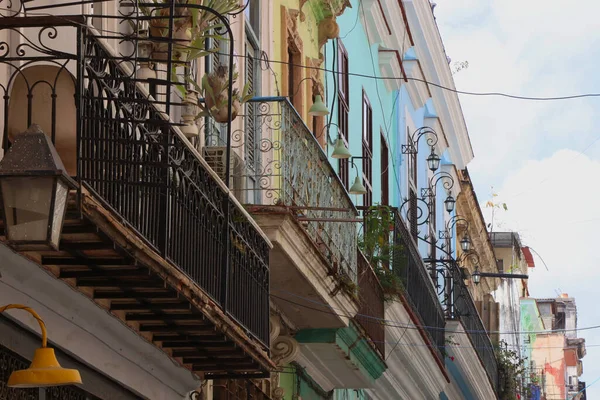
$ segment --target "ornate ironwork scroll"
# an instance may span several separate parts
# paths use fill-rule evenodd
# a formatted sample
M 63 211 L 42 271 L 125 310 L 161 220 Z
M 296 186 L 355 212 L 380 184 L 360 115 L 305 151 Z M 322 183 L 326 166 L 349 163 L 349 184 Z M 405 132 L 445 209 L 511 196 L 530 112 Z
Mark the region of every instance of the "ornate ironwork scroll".
M 260 131 L 255 151 L 261 154 L 260 170 L 245 169 L 247 202 L 265 205 L 278 205 L 294 207 L 299 218 L 304 219 L 302 224 L 319 249 L 335 270 L 347 275 L 356 283 L 356 226 L 346 221 L 356 217 L 357 213 L 349 196 L 318 142 L 297 112 L 286 98 L 265 98 L 252 101 L 254 123 L 245 129 L 255 129 Z M 241 142 L 248 132 L 234 132 L 234 141 Z

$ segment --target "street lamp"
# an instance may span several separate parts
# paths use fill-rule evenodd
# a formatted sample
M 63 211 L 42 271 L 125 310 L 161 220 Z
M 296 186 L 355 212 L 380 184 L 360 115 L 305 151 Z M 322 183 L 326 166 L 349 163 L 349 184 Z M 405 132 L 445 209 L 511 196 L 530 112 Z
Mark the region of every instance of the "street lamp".
M 449 193 L 447 198 L 446 198 L 444 202 L 446 211 L 449 213 L 451 213 L 454 209 L 456 201 L 453 196 Z
M 480 282 L 481 278 L 481 274 L 478 269 L 477 266 L 472 274 L 472 279 L 475 285 L 478 285 Z
M 32 309 L 23 305 L 15 304 L 10 304 L 0 308 L 0 313 L 10 309 L 19 309 L 29 312 L 36 319 L 39 324 L 42 336 L 42 347 L 36 350 L 30 367 L 26 369 L 14 371 L 10 376 L 8 380 L 7 386 L 17 388 L 33 388 L 79 384 L 83 383 L 79 371 L 74 369 L 66 369 L 61 367 L 56 358 L 54 349 L 47 347 L 47 333 L 45 324 L 39 315 Z
M 434 148 L 432 145 L 430 154 L 427 158 L 427 160 L 428 168 L 433 172 L 435 172 L 439 167 L 441 159 L 440 156 L 435 153 Z
M 469 251 L 471 247 L 471 242 L 468 233 L 465 233 L 465 234 L 461 240 L 460 243 L 461 248 L 463 252 L 467 252 Z
M 77 186 L 67 174 L 63 164 L 48 136 L 43 133 L 38 125 L 33 124 L 28 130 L 16 137 L 12 145 L 0 163 L 0 191 L 2 198 L 5 229 L 8 242 L 15 244 L 34 244 L 48 246 L 53 249 L 58 250 L 60 235 L 67 207 L 69 188 Z

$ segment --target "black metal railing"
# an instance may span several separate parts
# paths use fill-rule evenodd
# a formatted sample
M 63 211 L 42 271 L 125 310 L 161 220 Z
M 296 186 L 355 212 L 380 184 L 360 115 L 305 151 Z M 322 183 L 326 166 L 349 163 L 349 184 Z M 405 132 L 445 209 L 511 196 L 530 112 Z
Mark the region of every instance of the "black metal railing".
M 401 280 L 405 297 L 410 303 L 414 312 L 418 317 L 431 340 L 433 349 L 440 359 L 443 360 L 442 351 L 445 344 L 445 320 L 443 311 L 435 289 L 418 249 L 398 211 L 394 209 L 394 232 L 393 241 L 392 270 Z
M 251 220 L 202 160 L 193 147 L 135 82 L 133 73 L 93 35 L 82 29 L 83 47 L 80 87 L 80 103 L 81 125 L 78 138 L 79 181 L 141 236 L 153 248 L 190 277 L 234 318 L 267 347 L 269 343 L 269 276 L 268 267 L 269 247 L 267 241 Z
M 495 391 L 498 392 L 498 366 L 493 346 L 485 327 L 481 320 L 474 302 L 463 280 L 462 273 L 454 263 L 450 268 L 452 268 L 453 294 L 453 311 L 451 315 L 462 323 L 466 331 L 471 343 L 484 367 L 492 385 Z
M 382 358 L 385 358 L 385 301 L 383 289 L 375 272 L 368 262 L 364 255 L 358 250 L 357 260 L 358 270 L 359 303 L 360 305 L 358 313 L 355 319 L 368 335 Z
M 270 391 L 270 382 L 267 380 L 260 381 L 254 380 L 230 379 L 232 380 L 216 380 L 213 385 L 213 398 L 221 400 L 271 400 Z

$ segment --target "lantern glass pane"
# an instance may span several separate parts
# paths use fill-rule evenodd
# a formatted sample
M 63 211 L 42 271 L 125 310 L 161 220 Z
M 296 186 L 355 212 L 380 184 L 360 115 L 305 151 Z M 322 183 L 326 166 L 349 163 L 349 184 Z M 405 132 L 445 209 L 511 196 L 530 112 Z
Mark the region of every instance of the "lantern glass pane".
M 50 211 L 52 201 L 54 177 L 11 177 L 1 179 L 1 187 L 4 206 L 5 222 L 9 241 L 47 241 Z
M 57 181 L 55 202 L 54 207 L 54 213 L 52 225 L 51 236 L 51 241 L 57 249 L 60 239 L 60 235 L 62 228 L 68 197 L 68 188 L 59 178 Z

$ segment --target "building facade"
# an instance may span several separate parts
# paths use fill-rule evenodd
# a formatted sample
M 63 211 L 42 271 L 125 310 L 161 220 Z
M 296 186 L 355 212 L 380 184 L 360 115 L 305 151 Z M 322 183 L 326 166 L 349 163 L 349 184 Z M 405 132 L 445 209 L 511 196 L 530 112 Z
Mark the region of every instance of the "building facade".
M 23 303 L 42 314 L 61 362 L 84 371 L 81 398 L 212 399 L 490 399 L 498 397 L 498 370 L 491 340 L 495 302 L 488 296 L 498 281 L 489 278 L 476 288 L 468 277 L 474 270 L 495 271 L 496 259 L 466 167 L 474 156 L 456 92 L 454 84 L 430 1 L 292 0 L 134 3 L 126 1 L 85 2 L 35 0 L 15 2 L 1 15 L 0 34 L 7 50 L 0 58 L 0 82 L 5 90 L 3 156 L 0 170 L 15 168 L 18 138 L 45 134 L 73 182 L 64 198 L 65 220 L 49 247 L 14 238 L 31 228 L 19 225 L 18 212 L 35 221 L 27 191 L 13 198 L 4 194 L 4 225 L 1 303 Z M 22 332 L 35 332 L 36 320 L 13 311 L 0 319 L 8 336 L 0 344 L 15 367 L 31 356 Z

